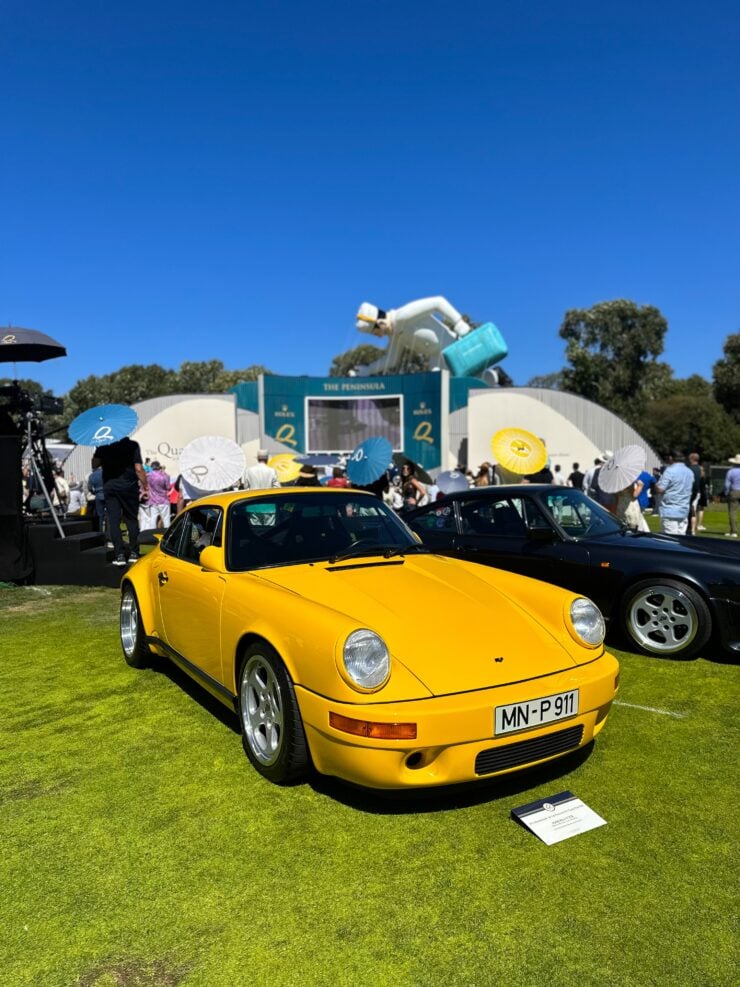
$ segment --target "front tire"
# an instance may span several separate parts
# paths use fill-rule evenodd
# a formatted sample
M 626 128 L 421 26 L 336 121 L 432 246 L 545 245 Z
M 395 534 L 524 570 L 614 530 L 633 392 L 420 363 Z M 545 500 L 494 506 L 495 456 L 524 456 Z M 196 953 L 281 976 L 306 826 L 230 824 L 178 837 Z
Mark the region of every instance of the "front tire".
M 704 600 L 694 589 L 683 583 L 668 579 L 655 579 L 638 583 L 628 589 L 622 604 L 621 615 L 623 628 L 628 642 L 640 652 L 655 657 L 664 657 L 686 660 L 697 656 L 709 641 L 712 631 L 711 614 Z
M 132 667 L 140 669 L 148 666 L 151 662 L 152 654 L 146 642 L 146 637 L 137 598 L 134 590 L 130 585 L 126 585 L 122 592 L 119 623 L 121 644 L 125 660 Z
M 239 677 L 239 714 L 244 750 L 251 763 L 260 774 L 276 784 L 285 784 L 301 780 L 307 773 L 309 758 L 303 725 L 291 678 L 277 652 L 268 643 L 255 643 L 246 650 L 241 663 Z

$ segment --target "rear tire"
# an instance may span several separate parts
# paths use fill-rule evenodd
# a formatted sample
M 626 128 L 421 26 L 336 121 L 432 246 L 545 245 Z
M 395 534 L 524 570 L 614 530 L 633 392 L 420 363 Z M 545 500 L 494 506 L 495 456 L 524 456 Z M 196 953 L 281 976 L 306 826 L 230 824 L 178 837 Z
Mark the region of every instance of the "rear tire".
M 141 669 L 147 667 L 151 662 L 152 654 L 146 642 L 146 636 L 136 595 L 132 586 L 128 584 L 123 588 L 120 607 L 120 635 L 122 648 L 125 660 L 132 667 Z
M 656 578 L 635 584 L 626 591 L 621 607 L 622 625 L 628 644 L 640 652 L 651 656 L 686 660 L 697 656 L 709 641 L 712 631 L 711 614 L 705 601 L 694 589 L 684 583 L 669 579 Z
M 283 784 L 303 780 L 309 767 L 309 756 L 305 734 L 293 684 L 289 674 L 277 652 L 264 641 L 251 645 L 244 654 L 239 671 L 239 714 L 243 745 L 247 757 L 258 772 L 273 783 Z

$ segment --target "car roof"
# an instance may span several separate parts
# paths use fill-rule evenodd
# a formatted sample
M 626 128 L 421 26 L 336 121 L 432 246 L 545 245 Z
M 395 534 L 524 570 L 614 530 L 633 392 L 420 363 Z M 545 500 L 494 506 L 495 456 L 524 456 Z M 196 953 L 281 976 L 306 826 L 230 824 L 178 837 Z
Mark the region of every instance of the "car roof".
M 190 503 L 187 507 L 206 504 L 220 506 L 226 508 L 235 502 L 268 496 L 273 497 L 290 497 L 295 499 L 308 495 L 345 496 L 349 494 L 359 496 L 366 496 L 376 499 L 375 495 L 365 490 L 354 488 L 337 488 L 320 486 L 302 487 L 287 486 L 274 488 L 264 488 L 252 490 L 240 490 L 205 494 Z
M 458 490 L 444 496 L 445 500 L 473 497 L 484 497 L 493 495 L 512 494 L 530 494 L 547 490 L 561 491 L 574 488 L 567 488 L 554 484 L 510 484 L 506 485 L 490 485 L 482 487 L 473 487 L 468 490 Z

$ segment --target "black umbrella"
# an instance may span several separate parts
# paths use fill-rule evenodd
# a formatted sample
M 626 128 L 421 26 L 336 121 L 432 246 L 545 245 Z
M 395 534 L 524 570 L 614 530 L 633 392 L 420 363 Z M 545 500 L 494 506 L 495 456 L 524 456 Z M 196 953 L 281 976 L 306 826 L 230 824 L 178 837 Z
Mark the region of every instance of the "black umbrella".
M 405 464 L 410 464 L 414 469 L 414 476 L 421 482 L 430 485 L 434 482 L 431 476 L 418 464 L 402 453 L 393 453 L 392 461 L 399 469 Z
M 39 362 L 67 355 L 66 348 L 47 335 L 38 331 L 25 328 L 8 326 L 0 329 L 0 362 Z

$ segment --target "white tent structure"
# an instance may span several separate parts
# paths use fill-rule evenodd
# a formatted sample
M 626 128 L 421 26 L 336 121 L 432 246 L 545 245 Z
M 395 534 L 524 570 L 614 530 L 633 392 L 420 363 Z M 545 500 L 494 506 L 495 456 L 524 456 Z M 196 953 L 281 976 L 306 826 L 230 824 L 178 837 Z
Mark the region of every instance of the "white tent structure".
M 143 459 L 158 460 L 166 472 L 174 479 L 180 472 L 179 458 L 182 450 L 191 441 L 206 435 L 218 435 L 236 442 L 244 452 L 247 466 L 254 464 L 261 439 L 258 414 L 237 408 L 235 394 L 198 394 L 194 395 L 170 395 L 146 400 L 132 405 L 139 418 L 139 426 L 130 437 L 140 444 Z M 86 479 L 91 469 L 92 447 L 76 446 L 64 462 L 65 474 L 68 478 L 73 475 L 78 479 Z M 281 443 L 267 440 L 266 446 L 271 453 L 292 451 Z
M 595 458 L 607 450 L 614 450 L 630 445 L 640 445 L 646 452 L 646 469 L 651 470 L 661 462 L 657 454 L 633 428 L 613 413 L 583 398 L 563 392 L 538 388 L 512 387 L 471 390 L 467 407 L 450 415 L 450 455 L 454 460 L 463 441 L 467 437 L 467 464 L 474 470 L 483 462 L 492 462 L 491 437 L 500 428 L 515 427 L 526 429 L 545 441 L 551 466 L 559 464 L 564 475 L 568 477 L 574 462 L 578 462 L 584 472 L 593 464 Z
M 462 461 L 475 471 L 481 462 L 492 462 L 491 438 L 497 430 L 508 427 L 524 428 L 545 441 L 551 466 L 559 464 L 565 477 L 570 473 L 574 462 L 578 462 L 585 473 L 599 454 L 631 445 L 638 445 L 645 449 L 647 470 L 661 464 L 658 455 L 635 430 L 616 415 L 585 399 L 559 391 L 524 387 L 472 388 L 468 394 L 467 405 L 443 416 L 449 453 L 443 453 L 442 469 L 453 468 Z M 133 406 L 139 418 L 139 427 L 131 437 L 140 443 L 143 457 L 158 461 L 173 478 L 179 474 L 179 453 L 191 440 L 207 435 L 220 435 L 236 442 L 245 453 L 247 466 L 255 464 L 258 447 L 266 448 L 270 454 L 297 451 L 269 437 L 258 412 L 237 407 L 235 394 L 173 395 L 146 400 Z M 63 463 L 66 477 L 88 478 L 93 448 L 77 446 Z M 447 371 L 441 371 L 440 378 L 447 376 Z

